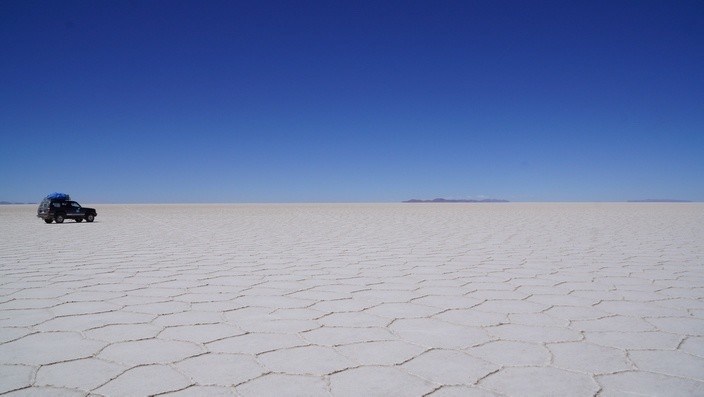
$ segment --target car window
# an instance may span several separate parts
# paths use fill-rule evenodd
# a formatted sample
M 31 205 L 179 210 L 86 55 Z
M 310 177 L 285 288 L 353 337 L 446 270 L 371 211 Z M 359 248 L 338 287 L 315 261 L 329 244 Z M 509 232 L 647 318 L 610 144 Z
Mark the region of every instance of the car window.
M 78 203 L 74 202 L 73 203 L 72 201 L 71 206 L 75 208 L 80 208 L 80 205 Z
M 61 207 L 61 203 L 57 202 L 53 202 L 55 203 L 52 203 L 52 206 L 56 208 L 60 208 Z

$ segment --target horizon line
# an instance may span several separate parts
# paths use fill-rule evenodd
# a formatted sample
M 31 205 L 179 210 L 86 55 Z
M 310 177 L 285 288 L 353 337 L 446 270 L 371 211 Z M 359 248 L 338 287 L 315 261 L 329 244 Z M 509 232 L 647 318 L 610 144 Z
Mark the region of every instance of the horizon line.
M 165 202 L 116 202 L 86 201 L 84 203 L 106 205 L 242 205 L 265 204 L 395 204 L 420 205 L 435 204 L 440 205 L 463 204 L 479 204 L 483 205 L 492 204 L 499 205 L 517 203 L 619 203 L 642 204 L 675 204 L 704 203 L 704 200 L 524 200 L 510 201 L 506 200 L 504 201 L 468 201 L 464 202 L 460 201 L 455 202 L 449 201 L 444 202 L 422 201 L 415 202 L 401 201 L 235 201 L 227 202 L 211 201 L 213 202 L 199 201 Z M 0 201 L 0 205 L 38 205 L 40 202 L 18 202 Z

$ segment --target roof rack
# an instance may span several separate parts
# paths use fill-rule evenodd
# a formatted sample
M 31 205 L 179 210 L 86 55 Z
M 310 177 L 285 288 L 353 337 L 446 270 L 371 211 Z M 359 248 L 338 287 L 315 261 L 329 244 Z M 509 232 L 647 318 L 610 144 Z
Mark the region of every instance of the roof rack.
M 55 200 L 64 200 L 68 201 L 70 200 L 70 196 L 69 195 L 65 193 L 54 192 L 46 196 L 46 199 Z

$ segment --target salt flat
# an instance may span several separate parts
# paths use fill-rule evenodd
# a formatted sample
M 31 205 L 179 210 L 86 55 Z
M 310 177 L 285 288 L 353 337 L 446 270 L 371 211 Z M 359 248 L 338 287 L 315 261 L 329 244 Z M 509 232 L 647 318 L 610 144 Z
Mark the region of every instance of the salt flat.
M 35 216 L 36 206 L 0 206 L 0 392 L 15 395 L 185 395 L 483 396 L 704 395 L 704 204 L 544 204 L 512 203 L 502 204 L 98 205 L 96 223 L 45 224 Z

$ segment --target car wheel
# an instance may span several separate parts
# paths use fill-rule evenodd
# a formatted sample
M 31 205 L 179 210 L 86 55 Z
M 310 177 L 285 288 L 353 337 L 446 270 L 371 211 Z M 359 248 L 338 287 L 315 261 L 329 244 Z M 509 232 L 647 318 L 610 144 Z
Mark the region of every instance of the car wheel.
M 56 215 L 54 219 L 56 223 L 63 223 L 64 221 L 64 216 L 62 215 Z
M 49 218 L 48 219 L 44 219 L 45 223 L 49 224 L 53 222 L 53 219 Z
M 94 215 L 92 214 L 88 214 L 86 218 L 86 221 L 89 222 L 93 222 L 94 220 Z
M 77 218 L 74 220 L 78 223 L 82 222 L 84 220 L 81 218 Z

